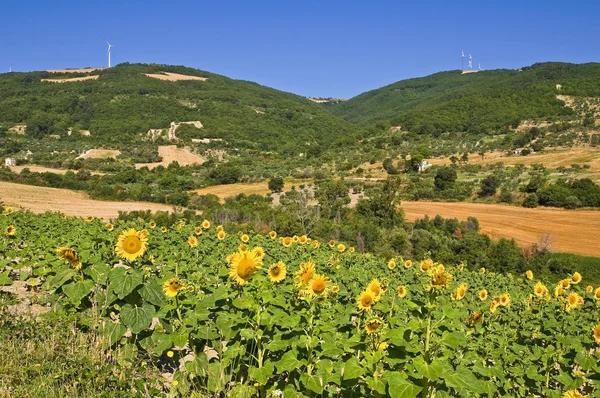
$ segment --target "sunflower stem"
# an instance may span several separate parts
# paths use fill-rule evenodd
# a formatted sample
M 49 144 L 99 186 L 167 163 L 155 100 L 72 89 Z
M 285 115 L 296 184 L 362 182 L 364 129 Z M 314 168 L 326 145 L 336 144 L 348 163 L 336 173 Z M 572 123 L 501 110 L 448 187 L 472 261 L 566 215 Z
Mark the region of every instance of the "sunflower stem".
M 432 302 L 432 293 L 430 292 L 428 296 L 428 319 L 426 336 L 424 358 L 425 361 L 428 365 L 430 362 L 430 351 L 429 353 L 430 345 L 431 332 L 432 310 L 431 306 Z M 428 390 L 428 381 L 429 381 L 427 377 L 423 376 L 422 381 L 423 379 L 423 389 L 421 395 L 422 398 L 426 398 Z

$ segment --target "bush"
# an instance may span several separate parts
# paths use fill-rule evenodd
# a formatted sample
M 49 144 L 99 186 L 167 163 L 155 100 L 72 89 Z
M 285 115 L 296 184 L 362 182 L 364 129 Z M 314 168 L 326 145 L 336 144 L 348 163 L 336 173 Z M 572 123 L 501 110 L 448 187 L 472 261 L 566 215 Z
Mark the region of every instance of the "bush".
M 279 177 L 274 177 L 269 180 L 268 185 L 269 190 L 273 192 L 280 192 L 282 191 L 284 186 L 284 182 L 283 178 Z
M 522 205 L 523 207 L 530 208 L 534 208 L 538 207 L 539 201 L 538 196 L 534 193 L 530 193 L 532 194 L 527 195 Z
M 564 207 L 568 209 L 574 209 L 578 208 L 582 206 L 582 202 L 575 196 L 570 196 L 565 199 Z

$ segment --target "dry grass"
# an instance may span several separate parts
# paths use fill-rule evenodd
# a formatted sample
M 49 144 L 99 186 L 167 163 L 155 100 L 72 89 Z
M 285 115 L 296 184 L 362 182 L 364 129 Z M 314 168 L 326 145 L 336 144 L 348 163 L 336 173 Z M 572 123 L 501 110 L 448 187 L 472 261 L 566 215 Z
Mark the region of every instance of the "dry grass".
M 91 149 L 84 154 L 78 157 L 83 159 L 88 158 L 115 158 L 122 153 L 118 150 L 100 149 Z
M 404 210 L 408 221 L 413 221 L 426 215 L 433 217 L 439 215 L 445 218 L 457 218 L 461 220 L 466 220 L 470 216 L 476 217 L 479 221 L 483 232 L 494 238 L 514 238 L 520 245 L 527 246 L 533 243 L 539 243 L 542 238 L 550 234 L 552 240 L 551 251 L 575 253 L 590 256 L 600 256 L 600 246 L 598 242 L 600 235 L 600 211 L 588 210 L 568 210 L 549 208 L 529 209 L 504 205 L 464 203 L 414 202 L 402 202 L 401 206 Z
M 70 78 L 50 79 L 41 79 L 42 82 L 63 83 L 68 82 L 73 82 L 89 80 L 95 80 L 99 78 L 99 75 L 91 75 L 93 76 L 78 77 L 74 78 Z
M 213 194 L 219 197 L 221 202 L 224 202 L 224 199 L 230 197 L 235 196 L 242 193 L 246 195 L 250 195 L 254 194 L 259 195 L 265 195 L 270 192 L 268 186 L 268 182 L 261 182 L 257 183 L 241 183 L 221 185 L 211 186 L 192 191 L 200 195 Z M 303 184 L 308 184 L 312 182 L 309 180 L 302 181 L 287 182 L 284 185 L 284 191 L 290 190 L 293 185 L 297 186 Z
M 190 80 L 194 80 L 205 81 L 209 78 L 194 76 L 184 75 L 175 73 L 163 72 L 164 73 L 156 74 L 145 74 L 146 76 L 154 78 L 161 80 L 169 81 Z
M 84 68 L 82 69 L 70 69 L 52 70 L 48 70 L 45 72 L 56 73 L 87 73 L 92 72 L 98 70 L 102 70 L 106 68 Z
M 178 147 L 174 145 L 169 146 L 160 146 L 158 149 L 159 154 L 162 158 L 162 162 L 150 163 L 140 163 L 135 165 L 137 169 L 144 167 L 152 169 L 160 165 L 166 167 L 175 160 L 182 166 L 193 164 L 201 164 L 206 160 L 201 157 L 192 153 L 187 149 Z
M 172 207 L 167 205 L 142 202 L 129 202 L 103 201 L 90 199 L 86 193 L 63 189 L 40 187 L 4 182 L 0 182 L 0 201 L 8 205 L 29 210 L 35 213 L 42 213 L 48 211 L 57 211 L 72 216 L 93 216 L 107 220 L 118 217 L 118 211 L 150 210 L 154 212 L 159 211 L 172 211 Z
M 58 174 L 66 174 L 67 171 L 71 171 L 77 174 L 77 170 L 60 169 L 34 165 L 23 165 L 19 166 L 14 166 L 9 168 L 16 173 L 20 173 L 23 169 L 27 168 L 32 172 L 41 173 L 48 172 Z M 103 175 L 106 173 L 98 172 L 91 172 L 92 175 Z

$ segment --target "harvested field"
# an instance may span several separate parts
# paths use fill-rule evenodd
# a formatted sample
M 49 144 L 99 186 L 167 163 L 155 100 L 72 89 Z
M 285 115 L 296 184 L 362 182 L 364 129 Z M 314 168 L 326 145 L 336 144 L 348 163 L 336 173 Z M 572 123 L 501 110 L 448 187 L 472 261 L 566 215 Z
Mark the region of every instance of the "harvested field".
M 85 159 L 86 158 L 115 158 L 122 153 L 118 150 L 100 149 L 92 149 L 81 155 L 77 158 Z
M 16 173 L 21 173 L 22 170 L 26 168 L 32 172 L 41 173 L 48 172 L 58 174 L 66 174 L 67 171 L 71 171 L 77 174 L 77 170 L 60 169 L 34 165 L 23 165 L 19 166 L 14 166 L 9 168 Z M 103 175 L 106 173 L 98 172 L 91 172 L 92 175 Z
M 167 81 L 191 80 L 195 80 L 204 81 L 208 80 L 208 78 L 196 76 L 185 75 L 174 73 L 165 72 L 157 74 L 144 74 L 149 77 Z
M 168 146 L 159 146 L 158 150 L 159 154 L 162 158 L 162 162 L 150 163 L 141 163 L 134 165 L 138 169 L 145 167 L 152 169 L 161 165 L 166 167 L 174 161 L 178 162 L 180 166 L 184 166 L 192 164 L 201 164 L 206 160 L 201 157 L 192 153 L 187 148 L 179 148 L 173 144 Z
M 200 195 L 213 194 L 219 197 L 221 202 L 224 202 L 224 199 L 230 197 L 235 196 L 241 193 L 248 195 L 256 194 L 257 195 L 265 195 L 271 192 L 268 187 L 268 182 L 261 182 L 257 183 L 241 183 L 221 185 L 211 186 L 192 191 Z M 283 190 L 285 191 L 290 190 L 293 185 L 297 187 L 302 184 L 308 184 L 313 181 L 308 180 L 304 181 L 285 182 Z
M 70 78 L 50 79 L 41 79 L 42 82 L 63 83 L 68 82 L 73 82 L 89 80 L 95 80 L 99 78 L 99 75 L 91 75 L 93 76 L 78 77 L 74 78 Z
M 482 231 L 493 238 L 514 238 L 517 243 L 523 246 L 539 243 L 541 238 L 550 236 L 552 242 L 550 249 L 556 252 L 567 252 L 590 256 L 600 256 L 600 211 L 588 210 L 576 210 L 572 211 L 552 208 L 529 209 L 504 205 L 465 203 L 415 202 L 402 202 L 400 206 L 404 209 L 407 221 L 413 221 L 426 215 L 433 217 L 439 215 L 445 218 L 456 218 L 460 220 L 465 220 L 470 216 L 476 217 L 479 221 Z
M 590 170 L 600 170 L 600 148 L 588 147 L 578 147 L 571 149 L 563 149 L 545 150 L 544 152 L 532 154 L 527 156 L 505 156 L 505 152 L 496 152 L 486 153 L 484 159 L 477 155 L 471 154 L 469 160 L 469 164 L 480 164 L 484 165 L 502 162 L 506 165 L 513 165 L 522 164 L 529 165 L 537 163 L 541 163 L 548 168 L 556 168 L 560 166 L 568 167 L 572 164 L 590 164 Z M 447 157 L 427 160 L 434 165 L 450 165 L 451 161 Z
M 70 69 L 52 70 L 48 70 L 45 72 L 56 73 L 87 73 L 92 72 L 98 70 L 102 70 L 106 68 L 83 68 L 81 69 Z
M 0 200 L 7 205 L 29 210 L 35 213 L 42 213 L 48 211 L 58 211 L 68 215 L 84 217 L 89 216 L 99 217 L 107 220 L 118 217 L 118 211 L 148 210 L 154 211 L 172 211 L 172 207 L 167 205 L 142 202 L 123 202 L 94 200 L 89 198 L 87 194 L 71 190 L 41 187 L 5 182 L 0 182 Z

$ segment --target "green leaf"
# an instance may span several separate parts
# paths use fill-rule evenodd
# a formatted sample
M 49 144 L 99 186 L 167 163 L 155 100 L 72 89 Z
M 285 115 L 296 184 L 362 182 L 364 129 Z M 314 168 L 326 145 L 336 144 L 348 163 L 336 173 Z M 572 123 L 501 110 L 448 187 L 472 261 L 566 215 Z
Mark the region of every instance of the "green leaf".
M 141 284 L 143 280 L 143 275 L 138 271 L 131 269 L 127 270 L 124 268 L 114 268 L 109 274 L 109 278 L 112 288 L 117 295 L 118 299 L 123 299 L 134 290 L 137 286 Z
M 205 377 L 208 373 L 208 363 L 209 363 L 207 355 L 203 351 L 193 360 L 185 363 L 186 370 L 198 376 Z
M 249 375 L 257 380 L 261 385 L 265 385 L 274 372 L 274 366 L 271 362 L 267 361 L 261 368 L 251 367 L 249 369 Z
M 453 333 L 445 331 L 442 335 L 440 342 L 445 345 L 451 348 L 456 349 L 460 346 L 466 345 L 466 339 L 462 333 L 457 332 Z
M 481 394 L 486 392 L 486 388 L 483 386 L 483 382 L 477 379 L 477 377 L 468 369 L 464 367 L 458 367 L 455 372 L 442 376 L 445 380 L 447 386 L 452 388 L 459 389 L 465 389 L 465 390 Z
M 417 396 L 421 391 L 422 387 L 418 386 L 403 378 L 400 374 L 401 373 L 391 372 L 387 378 L 388 380 L 388 392 L 391 398 L 412 398 Z
M 103 347 L 106 348 L 113 346 L 126 332 L 126 328 L 122 324 L 113 322 L 110 320 L 106 319 L 103 323 L 99 329 L 99 334 L 103 339 Z
M 75 283 L 68 284 L 62 286 L 63 292 L 70 298 L 72 303 L 76 306 L 79 306 L 81 300 L 87 296 L 92 290 L 95 284 L 94 281 L 87 279 L 89 280 L 81 280 Z
M 276 366 L 279 373 L 289 372 L 297 368 L 300 362 L 297 358 L 297 353 L 294 349 L 285 353 L 278 362 L 275 363 Z
M 52 289 L 56 289 L 60 287 L 68 281 L 74 276 L 77 275 L 75 271 L 71 269 L 66 267 L 61 267 L 55 275 L 47 279 L 46 283 L 44 285 L 45 288 Z
M 413 364 L 418 372 L 423 376 L 430 380 L 435 380 L 439 378 L 442 372 L 443 368 L 442 362 L 438 360 L 434 360 L 431 364 L 428 364 L 423 358 L 419 356 L 413 360 Z
M 84 273 L 92 278 L 94 282 L 95 282 L 101 285 L 105 285 L 110 271 L 109 267 L 103 263 L 98 263 L 84 270 Z
M 133 306 L 130 304 L 125 304 L 121 310 L 121 318 L 125 326 L 129 327 L 133 333 L 137 334 L 146 329 L 150 326 L 153 317 L 155 313 L 155 306 L 148 304 L 144 304 L 141 306 Z
M 348 380 L 355 379 L 364 374 L 364 370 L 361 366 L 356 357 L 353 357 L 346 361 L 342 370 L 343 380 Z
M 12 279 L 8 276 L 8 272 L 6 273 L 4 273 L 0 274 L 0 286 L 9 286 L 13 284 L 13 283 Z
M 144 284 L 143 288 L 140 288 L 138 292 L 142 298 L 148 302 L 157 306 L 162 307 L 167 302 L 165 296 L 161 287 L 158 283 L 154 282 L 149 282 Z

